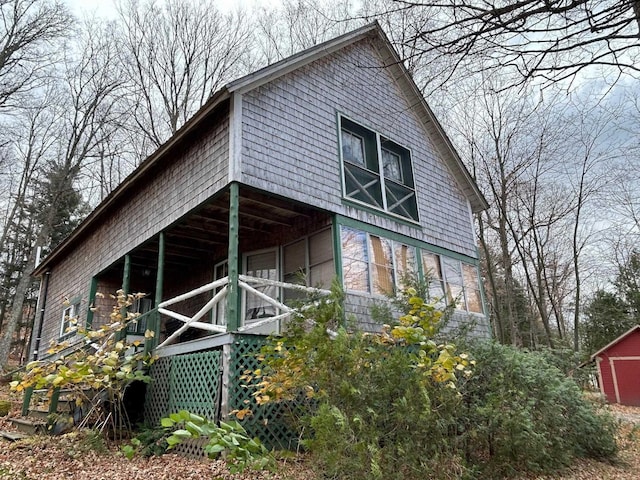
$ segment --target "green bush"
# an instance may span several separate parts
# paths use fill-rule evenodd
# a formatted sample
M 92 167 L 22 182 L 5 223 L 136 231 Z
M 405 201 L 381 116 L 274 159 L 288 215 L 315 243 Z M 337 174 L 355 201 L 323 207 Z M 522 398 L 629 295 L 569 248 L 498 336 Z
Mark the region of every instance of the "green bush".
M 610 458 L 617 452 L 614 436 L 616 424 L 610 416 L 596 411 L 594 406 L 583 395 L 576 383 L 548 361 L 545 354 L 526 352 L 494 343 L 483 343 L 472 348 L 472 354 L 478 363 L 473 376 L 463 389 L 464 409 L 461 416 L 466 456 L 469 462 L 481 466 L 485 478 L 509 475 L 518 472 L 552 472 L 570 464 L 574 457 Z
M 299 323 L 292 325 L 288 335 L 275 339 L 261 351 L 264 368 L 243 377 L 257 388 L 255 395 L 258 403 L 292 399 L 305 391 L 313 406 L 298 420 L 304 446 L 310 450 L 323 474 L 330 478 L 383 479 L 440 478 L 463 469 L 454 449 L 455 443 L 456 419 L 453 413 L 461 401 L 456 385 L 471 372 L 471 362 L 465 354 L 457 354 L 453 344 L 434 342 L 444 313 L 418 297 L 413 289 L 406 296 L 405 312 L 396 325 L 385 327 L 380 334 L 365 334 L 340 327 L 340 291 L 334 291 L 334 297 L 306 310 Z
M 0 417 L 7 416 L 10 410 L 12 405 L 10 401 L 0 400 Z
M 248 387 L 254 386 L 256 403 L 293 400 L 305 393 L 309 399 L 297 422 L 303 445 L 309 450 L 324 478 L 373 479 L 477 479 L 502 478 L 525 472 L 543 473 L 557 471 L 579 456 L 607 459 L 616 454 L 615 422 L 606 415 L 596 412 L 574 381 L 553 364 L 571 365 L 566 356 L 549 353 L 530 353 L 492 343 L 469 343 L 465 353 L 457 353 L 454 345 L 444 340 L 440 327 L 447 314 L 416 296 L 417 289 L 404 294 L 405 307 L 395 306 L 404 313 L 395 325 L 385 326 L 379 334 L 368 334 L 340 327 L 339 292 L 334 292 L 334 298 L 307 308 L 287 335 L 273 339 L 260 351 L 263 368 L 243 375 Z M 378 316 L 388 318 L 388 312 L 378 308 Z

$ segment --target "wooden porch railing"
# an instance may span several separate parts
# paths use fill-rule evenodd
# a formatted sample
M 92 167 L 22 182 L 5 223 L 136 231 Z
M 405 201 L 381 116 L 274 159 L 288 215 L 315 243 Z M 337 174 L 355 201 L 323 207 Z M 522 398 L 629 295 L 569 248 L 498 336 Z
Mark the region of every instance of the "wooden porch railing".
M 163 347 L 172 343 L 184 332 L 190 328 L 194 328 L 215 333 L 227 333 L 227 325 L 217 325 L 210 322 L 201 321 L 204 316 L 218 305 L 223 305 L 227 294 L 228 276 L 215 281 L 173 298 L 162 302 L 158 306 L 158 313 L 180 321 L 184 324 L 163 341 L 157 348 Z M 237 332 L 247 332 L 262 326 L 289 318 L 296 310 L 286 305 L 280 301 L 258 290 L 259 287 L 275 287 L 278 291 L 285 290 L 292 290 L 323 295 L 328 295 L 331 291 L 306 286 L 253 277 L 240 274 L 238 284 L 240 289 L 246 293 L 247 297 L 251 295 L 274 307 L 275 314 L 262 317 L 257 321 L 246 323 L 239 328 Z M 220 289 L 197 313 L 189 317 L 166 308 L 170 306 L 207 292 L 214 291 Z

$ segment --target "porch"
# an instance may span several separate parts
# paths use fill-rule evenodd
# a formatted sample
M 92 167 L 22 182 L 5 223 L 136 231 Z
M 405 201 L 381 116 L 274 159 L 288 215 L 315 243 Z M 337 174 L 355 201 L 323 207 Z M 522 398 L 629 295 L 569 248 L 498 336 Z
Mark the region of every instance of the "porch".
M 291 313 L 291 302 L 312 292 L 317 293 L 329 286 L 336 273 L 331 214 L 318 209 L 233 183 L 192 212 L 188 212 L 175 224 L 154 236 L 94 277 L 89 300 L 98 309 L 88 314 L 87 322 L 96 326 L 107 321 L 110 310 L 109 294 L 120 288 L 126 293 L 145 292 L 145 296 L 130 308 L 141 315 L 129 329 L 128 335 L 143 341 L 145 332 L 154 336 L 146 339 L 146 350 L 160 350 L 171 347 L 172 352 L 183 353 L 200 349 L 215 336 L 233 332 L 259 334 L 277 333 Z

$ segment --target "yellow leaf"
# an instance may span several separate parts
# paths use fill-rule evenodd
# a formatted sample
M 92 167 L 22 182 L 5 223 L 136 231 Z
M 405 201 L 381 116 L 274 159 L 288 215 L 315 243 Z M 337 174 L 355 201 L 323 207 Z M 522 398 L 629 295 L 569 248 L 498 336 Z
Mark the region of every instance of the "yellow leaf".
M 58 376 L 53 380 L 52 384 L 55 386 L 57 386 L 64 381 L 64 377 L 60 376 Z

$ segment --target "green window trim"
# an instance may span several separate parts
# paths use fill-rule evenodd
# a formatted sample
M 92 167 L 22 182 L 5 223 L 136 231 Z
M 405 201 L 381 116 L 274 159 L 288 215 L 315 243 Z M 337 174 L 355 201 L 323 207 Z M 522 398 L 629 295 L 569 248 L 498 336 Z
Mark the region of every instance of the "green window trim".
M 385 296 L 375 290 L 373 271 L 377 264 L 372 258 L 373 254 L 372 239 L 378 238 L 389 243 L 393 253 L 389 266 L 393 271 L 394 286 L 398 287 L 398 270 L 396 247 L 407 246 L 414 248 L 413 258 L 416 264 L 411 268 L 422 281 L 426 278 L 433 265 L 437 265 L 436 278 L 429 281 L 440 294 L 433 296 L 441 299 L 443 304 L 455 303 L 457 311 L 472 315 L 486 316 L 485 309 L 483 288 L 478 268 L 479 260 L 474 258 L 438 247 L 389 231 L 344 217 L 335 218 L 340 240 L 340 279 L 347 293 L 375 298 L 380 298 Z M 345 255 L 345 247 L 342 234 L 346 230 L 364 233 L 366 241 L 362 245 L 362 258 L 356 259 Z M 350 264 L 349 259 L 352 265 L 362 264 L 360 270 L 366 263 L 366 269 L 359 273 L 359 279 L 366 281 L 367 285 L 360 285 L 355 288 L 348 288 L 351 282 L 346 276 L 345 265 Z M 428 258 L 431 264 L 427 265 Z
M 95 301 L 98 285 L 98 279 L 94 275 L 90 282 L 88 302 L 86 313 L 86 320 L 85 324 L 87 329 L 91 329 L 94 317 Z
M 338 113 L 338 142 L 344 200 L 413 222 L 419 223 L 418 205 L 411 151 L 383 135 L 356 122 Z
M 358 220 L 341 215 L 337 215 L 335 220 L 336 226 L 335 231 L 338 232 L 338 240 L 339 238 L 339 226 L 346 226 L 362 230 L 369 233 L 387 238 L 416 247 L 429 252 L 442 255 L 460 260 L 463 262 L 478 266 L 480 261 L 477 258 L 434 245 L 414 238 L 373 225 L 362 222 Z

